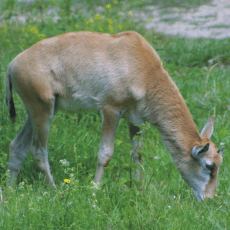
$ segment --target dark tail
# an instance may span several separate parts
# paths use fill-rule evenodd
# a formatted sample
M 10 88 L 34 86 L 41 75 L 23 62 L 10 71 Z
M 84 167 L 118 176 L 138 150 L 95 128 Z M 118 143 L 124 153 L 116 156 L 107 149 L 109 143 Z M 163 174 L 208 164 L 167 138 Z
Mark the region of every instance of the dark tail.
M 8 70 L 6 82 L 6 102 L 9 112 L 10 118 L 12 122 L 15 122 L 16 118 L 16 112 L 13 98 L 13 94 L 12 92 L 13 90 L 12 85 L 12 81 L 10 71 Z

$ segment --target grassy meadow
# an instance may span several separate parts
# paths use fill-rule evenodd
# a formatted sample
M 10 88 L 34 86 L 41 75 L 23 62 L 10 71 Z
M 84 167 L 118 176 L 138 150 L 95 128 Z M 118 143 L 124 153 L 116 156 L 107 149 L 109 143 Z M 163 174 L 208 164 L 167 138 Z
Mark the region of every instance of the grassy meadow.
M 48 0 L 26 1 L 2 0 L 0 4 L 0 186 L 2 190 L 3 200 L 0 204 L 0 230 L 24 229 L 120 229 L 170 229 L 205 230 L 230 229 L 230 182 L 229 177 L 230 157 L 229 153 L 230 139 L 230 40 L 186 39 L 174 37 L 169 37 L 146 30 L 136 22 L 132 11 L 137 10 L 140 5 L 138 1 L 94 1 Z M 143 125 L 142 147 L 144 178 L 142 189 L 134 184 L 131 174 L 135 167 L 131 161 L 130 154 L 131 146 L 128 133 L 128 127 L 125 120 L 121 120 L 116 134 L 115 151 L 113 158 L 106 170 L 101 189 L 93 193 L 91 182 L 95 174 L 98 146 L 99 148 L 101 122 L 99 113 L 86 113 L 70 114 L 59 112 L 52 123 L 49 140 L 49 157 L 52 170 L 57 186 L 55 191 L 46 186 L 43 175 L 38 171 L 32 157 L 28 157 L 18 178 L 18 185 L 14 190 L 5 186 L 7 175 L 8 146 L 24 122 L 25 118 L 25 111 L 19 98 L 15 95 L 15 101 L 17 112 L 17 119 L 15 125 L 10 122 L 4 98 L 5 77 L 8 63 L 20 52 L 41 39 L 68 31 L 86 30 L 113 33 L 126 30 L 134 30 L 139 32 L 150 42 L 160 55 L 166 68 L 178 86 L 188 105 L 198 127 L 202 128 L 209 116 L 216 116 L 215 132 L 213 139 L 215 143 L 225 142 L 225 152 L 224 161 L 220 171 L 217 195 L 214 199 L 201 202 L 196 201 L 190 189 L 182 179 L 172 162 L 170 155 L 164 146 L 157 130 L 148 124 Z M 189 0 L 193 6 L 207 1 Z M 145 0 L 142 4 L 148 4 L 152 1 Z M 71 183 L 64 183 L 64 179 L 69 179 Z

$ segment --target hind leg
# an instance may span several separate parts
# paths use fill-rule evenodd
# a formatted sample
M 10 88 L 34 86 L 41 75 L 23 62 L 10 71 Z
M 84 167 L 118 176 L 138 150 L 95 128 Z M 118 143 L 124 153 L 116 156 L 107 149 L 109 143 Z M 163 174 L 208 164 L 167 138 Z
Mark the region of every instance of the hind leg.
M 24 126 L 13 141 L 11 142 L 10 147 L 9 161 L 8 163 L 9 177 L 7 183 L 9 186 L 13 186 L 16 182 L 18 174 L 21 168 L 22 163 L 26 156 L 31 146 L 32 140 L 32 136 L 33 134 L 31 121 L 29 115 Z
M 55 187 L 55 185 L 53 177 L 51 173 L 50 167 L 48 159 L 48 152 L 47 147 L 48 141 L 48 137 L 50 125 L 53 116 L 54 110 L 54 101 L 49 102 L 51 103 L 36 103 L 36 108 L 33 109 L 32 117 L 33 125 L 33 130 L 32 149 L 32 153 L 34 157 L 37 162 L 39 167 L 41 170 L 45 175 L 47 181 L 51 186 Z

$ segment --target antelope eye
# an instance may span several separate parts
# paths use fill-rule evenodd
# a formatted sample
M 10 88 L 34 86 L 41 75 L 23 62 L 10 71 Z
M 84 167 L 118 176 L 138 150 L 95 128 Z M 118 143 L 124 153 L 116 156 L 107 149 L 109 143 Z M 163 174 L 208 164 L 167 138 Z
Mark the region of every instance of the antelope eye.
M 212 171 L 215 167 L 215 163 L 210 163 L 212 164 L 206 164 L 205 166 L 208 170 Z

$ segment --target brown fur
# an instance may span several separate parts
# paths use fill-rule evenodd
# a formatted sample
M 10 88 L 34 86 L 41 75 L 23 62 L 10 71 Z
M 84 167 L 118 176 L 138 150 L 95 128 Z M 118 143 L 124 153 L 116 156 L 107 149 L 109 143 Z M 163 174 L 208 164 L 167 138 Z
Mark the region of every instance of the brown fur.
M 39 141 L 33 140 L 34 149 L 47 148 L 48 128 L 46 133 L 45 126 L 53 115 L 54 110 L 59 109 L 75 111 L 80 108 L 101 110 L 104 117 L 101 146 L 99 153 L 99 161 L 95 179 L 96 183 L 100 181 L 103 171 L 102 167 L 108 164 L 113 152 L 113 141 L 117 122 L 120 115 L 125 116 L 133 125 L 138 125 L 142 121 L 148 121 L 158 127 L 165 142 L 168 147 L 177 166 L 185 180 L 191 185 L 197 195 L 198 199 L 203 199 L 207 192 L 211 197 L 214 193 L 218 168 L 222 158 L 217 153 L 214 145 L 209 138 L 201 136 L 198 132 L 191 115 L 178 89 L 163 67 L 159 57 L 155 51 L 142 36 L 135 32 L 125 32 L 114 35 L 86 32 L 78 32 L 76 33 L 68 33 L 41 41 L 34 45 L 17 56 L 11 63 L 9 67 L 9 82 L 12 83 L 24 103 Z M 216 163 L 216 172 L 210 180 L 203 162 L 207 161 Z M 208 143 L 210 143 L 210 147 L 207 152 L 201 155 L 198 150 Z M 209 122 L 207 126 L 209 130 L 213 129 L 213 123 Z M 12 94 L 10 90 L 7 98 L 11 98 Z M 18 138 L 13 142 L 25 141 Z M 204 178 L 199 182 L 200 175 Z M 10 108 L 14 105 L 8 103 Z M 208 134 L 213 133 L 207 130 Z M 42 134 L 46 138 L 41 138 Z

